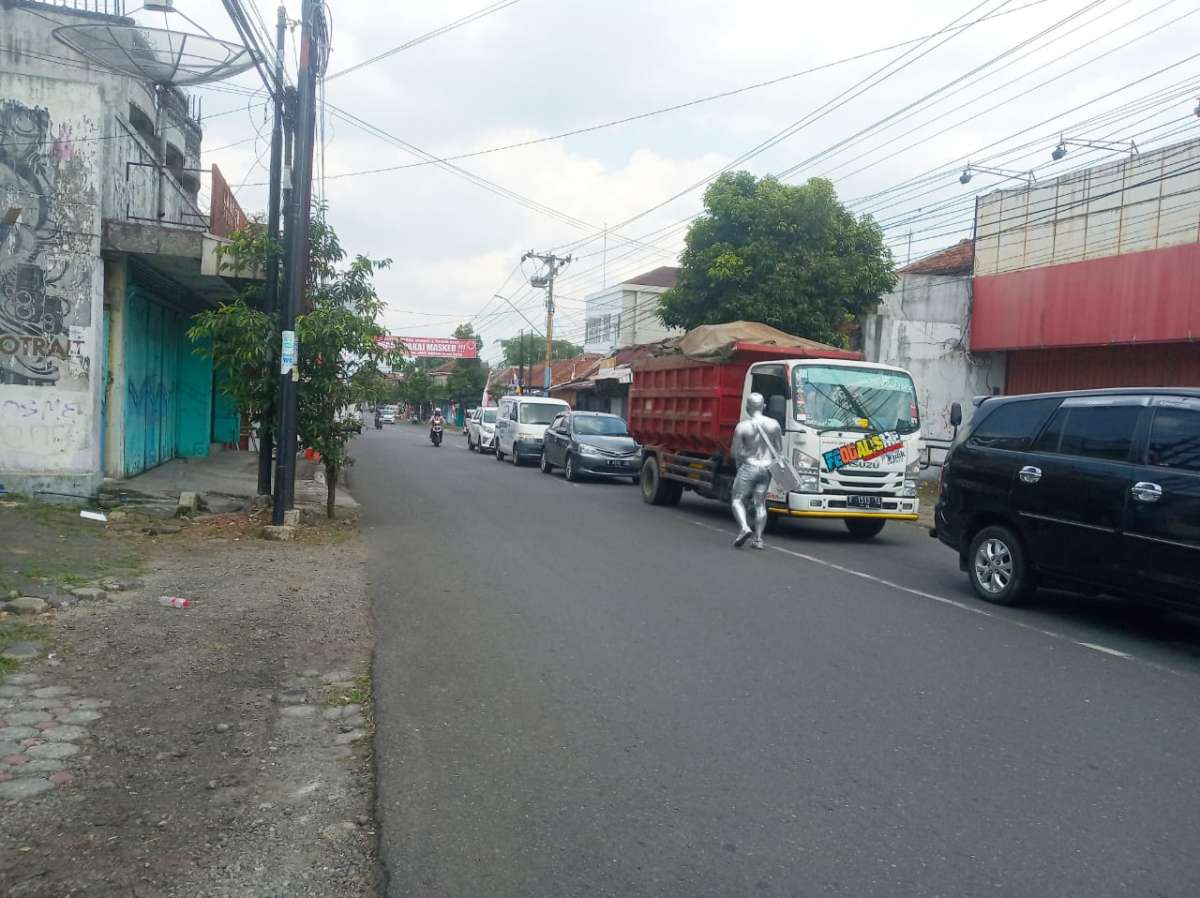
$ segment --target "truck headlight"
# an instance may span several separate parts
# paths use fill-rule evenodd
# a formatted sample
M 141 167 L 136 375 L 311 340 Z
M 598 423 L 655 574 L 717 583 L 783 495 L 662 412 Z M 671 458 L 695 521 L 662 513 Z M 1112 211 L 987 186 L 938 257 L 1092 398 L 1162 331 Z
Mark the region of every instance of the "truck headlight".
M 797 469 L 798 479 L 798 487 L 799 491 L 807 493 L 815 493 L 820 492 L 820 483 L 819 470 L 815 467 L 805 467 Z
M 915 480 L 905 480 L 903 486 L 901 493 L 901 498 L 915 498 L 917 494 L 917 484 Z

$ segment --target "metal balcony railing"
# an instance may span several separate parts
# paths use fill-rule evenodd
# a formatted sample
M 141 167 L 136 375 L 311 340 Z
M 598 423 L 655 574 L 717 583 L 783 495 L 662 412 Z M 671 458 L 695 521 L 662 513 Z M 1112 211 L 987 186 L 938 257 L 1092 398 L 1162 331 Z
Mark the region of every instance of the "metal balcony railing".
M 124 17 L 127 6 L 126 0 L 24 0 L 27 5 L 57 7 L 90 14 L 118 17 Z

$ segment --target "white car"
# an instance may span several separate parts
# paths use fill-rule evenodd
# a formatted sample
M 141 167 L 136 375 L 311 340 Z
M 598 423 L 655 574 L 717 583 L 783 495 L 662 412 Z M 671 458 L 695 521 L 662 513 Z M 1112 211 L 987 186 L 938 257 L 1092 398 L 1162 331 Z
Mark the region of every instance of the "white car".
M 494 407 L 476 409 L 467 422 L 467 431 L 468 449 L 481 452 L 494 451 L 495 447 L 495 425 L 498 408 Z
M 570 410 L 569 404 L 557 398 L 534 396 L 506 396 L 501 400 L 497 416 L 495 446 L 497 461 L 503 461 L 505 457 L 510 457 L 515 467 L 527 460 L 539 459 L 542 453 L 543 440 L 546 429 L 559 413 Z
M 385 406 L 380 409 L 380 417 L 381 423 L 388 424 L 394 424 L 396 420 L 396 416 L 397 410 L 395 406 Z

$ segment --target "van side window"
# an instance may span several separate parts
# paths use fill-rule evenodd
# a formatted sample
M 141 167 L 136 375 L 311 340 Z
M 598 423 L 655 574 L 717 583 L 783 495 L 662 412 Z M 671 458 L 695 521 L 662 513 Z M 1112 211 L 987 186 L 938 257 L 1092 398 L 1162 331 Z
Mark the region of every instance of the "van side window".
M 1186 405 L 1158 407 L 1155 412 L 1150 434 L 1148 453 L 1148 464 L 1155 466 L 1196 472 L 1200 472 L 1200 403 Z
M 966 444 L 975 448 L 990 448 L 1020 451 L 1027 448 L 1059 401 L 1059 399 L 1044 399 L 998 403 L 974 428 Z M 979 411 L 987 411 L 987 402 Z
M 1142 408 L 1136 405 L 1087 405 L 1083 406 L 1065 406 L 1059 410 L 1037 442 L 1036 450 L 1088 458 L 1122 461 L 1129 461 L 1135 431 Z

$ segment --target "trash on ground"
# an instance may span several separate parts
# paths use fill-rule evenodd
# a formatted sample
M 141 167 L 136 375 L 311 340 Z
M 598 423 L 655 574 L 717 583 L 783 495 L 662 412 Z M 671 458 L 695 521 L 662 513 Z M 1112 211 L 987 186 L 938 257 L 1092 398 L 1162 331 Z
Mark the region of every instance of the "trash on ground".
M 86 510 L 81 510 L 80 515 L 81 518 L 103 522 L 107 522 L 107 518 L 103 513 Z
M 189 599 L 180 597 L 167 596 L 163 596 L 159 598 L 160 605 L 178 608 L 189 608 L 191 603 Z

